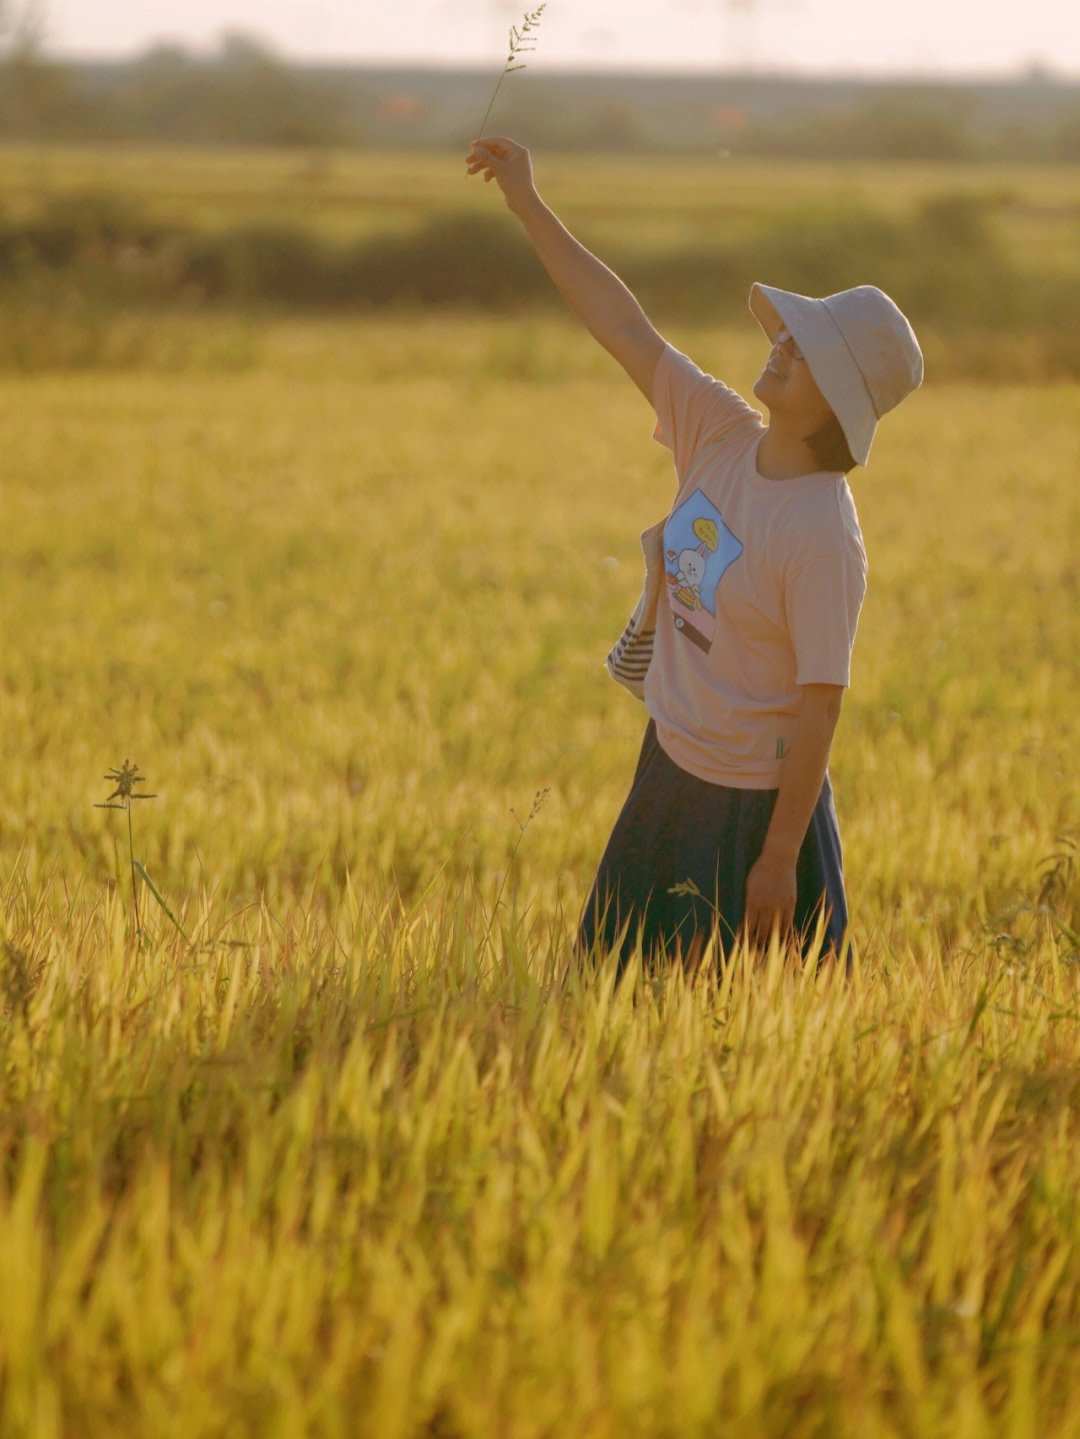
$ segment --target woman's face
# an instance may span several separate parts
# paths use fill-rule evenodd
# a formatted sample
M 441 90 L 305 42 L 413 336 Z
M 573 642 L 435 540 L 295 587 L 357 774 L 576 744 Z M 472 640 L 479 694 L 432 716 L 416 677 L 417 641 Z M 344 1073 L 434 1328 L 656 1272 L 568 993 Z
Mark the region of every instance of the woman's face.
M 771 416 L 782 417 L 794 426 L 797 434 L 802 438 L 815 434 L 830 418 L 832 411 L 819 390 L 804 357 L 788 331 L 782 328 L 778 333 L 764 369 L 753 387 L 754 394 L 769 410 Z

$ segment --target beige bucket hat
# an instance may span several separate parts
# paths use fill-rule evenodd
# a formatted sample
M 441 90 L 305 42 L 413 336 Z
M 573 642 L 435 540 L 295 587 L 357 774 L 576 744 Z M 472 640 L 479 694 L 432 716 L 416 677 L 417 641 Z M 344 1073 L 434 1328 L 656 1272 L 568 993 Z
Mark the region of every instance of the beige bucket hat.
M 838 419 L 855 462 L 865 466 L 878 420 L 921 384 L 924 372 L 923 356 L 909 321 L 886 294 L 873 286 L 860 286 L 823 298 L 812 298 L 754 283 L 750 295 L 750 309 L 772 342 L 782 327 L 788 330 L 804 355 L 817 386 Z

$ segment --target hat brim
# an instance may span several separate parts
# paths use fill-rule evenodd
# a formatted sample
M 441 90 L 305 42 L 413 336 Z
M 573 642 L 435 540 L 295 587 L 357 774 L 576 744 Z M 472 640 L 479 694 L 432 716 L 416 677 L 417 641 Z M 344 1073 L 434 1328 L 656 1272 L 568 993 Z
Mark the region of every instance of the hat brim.
M 779 331 L 783 326 L 783 320 L 769 297 L 769 291 L 759 283 L 754 283 L 751 288 L 749 304 L 752 312 L 770 340 L 775 343 Z
M 816 384 L 841 425 L 852 457 L 860 465 L 866 465 L 876 427 L 877 417 L 867 386 L 835 321 L 823 301 L 755 283 L 750 292 L 750 309 L 773 344 L 780 330 L 786 327 L 804 355 Z

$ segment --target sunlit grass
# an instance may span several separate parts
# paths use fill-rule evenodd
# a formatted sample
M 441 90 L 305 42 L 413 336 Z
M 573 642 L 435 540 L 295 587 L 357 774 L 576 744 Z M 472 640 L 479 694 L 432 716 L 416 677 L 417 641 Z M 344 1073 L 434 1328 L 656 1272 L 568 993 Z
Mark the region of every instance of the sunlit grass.
M 220 927 L 210 904 L 188 918 L 202 942 L 132 947 L 115 897 L 69 903 L 53 879 L 29 906 L 18 879 L 6 891 L 7 928 L 40 955 L 33 992 L 3 1030 L 9 1094 L 0 1230 L 5 1306 L 0 1338 L 5 1418 L 15 1432 L 58 1433 L 101 1427 L 145 1434 L 314 1430 L 363 1434 L 802 1433 L 1070 1432 L 1080 1276 L 1075 1232 L 1077 973 L 1045 933 L 1005 966 L 994 951 L 916 953 L 904 944 L 848 977 L 739 957 L 722 978 L 581 971 L 554 925 L 531 934 L 514 914 L 488 955 L 478 908 L 441 890 L 411 909 L 347 886 L 335 908 L 277 918 L 261 908 Z
M 591 341 L 560 321 L 445 317 L 251 325 L 248 364 L 0 376 L 0 439 L 5 459 L 0 666 L 0 1429 L 37 1434 L 1071 1434 L 1080 1404 L 1072 1359 L 1080 1334 L 1077 907 L 1069 834 L 1076 826 L 1080 390 L 931 383 L 882 428 L 869 470 L 852 478 L 870 560 L 870 584 L 833 763 L 853 918 L 852 977 L 742 957 L 721 976 L 595 972 L 571 952 L 577 914 L 631 774 L 645 716 L 601 665 L 640 586 L 638 533 L 668 506 L 673 478 L 646 405 Z M 133 849 L 191 942 L 145 892 L 133 934 L 127 830 L 95 807 L 106 770 L 130 754 L 158 796 L 138 810 Z M 747 392 L 763 344 L 750 318 L 738 331 L 678 330 L 671 338 Z

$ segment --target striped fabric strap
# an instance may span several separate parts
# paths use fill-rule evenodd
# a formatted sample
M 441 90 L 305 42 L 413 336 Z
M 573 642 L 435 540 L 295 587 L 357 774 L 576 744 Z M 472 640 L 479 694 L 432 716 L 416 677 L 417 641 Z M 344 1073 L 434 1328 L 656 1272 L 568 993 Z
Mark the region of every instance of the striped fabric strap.
M 655 630 L 651 629 L 638 632 L 629 624 L 608 657 L 608 665 L 612 672 L 627 678 L 642 679 L 647 671 L 652 658 Z

